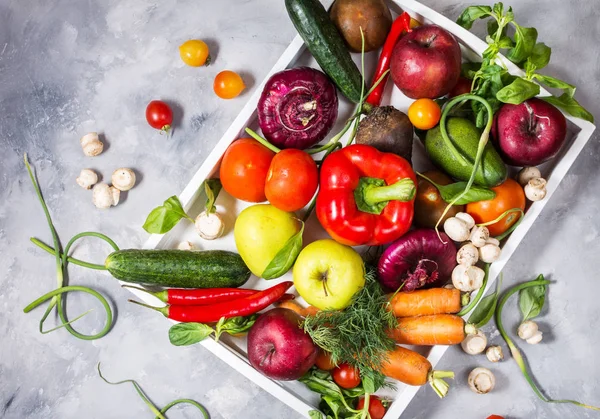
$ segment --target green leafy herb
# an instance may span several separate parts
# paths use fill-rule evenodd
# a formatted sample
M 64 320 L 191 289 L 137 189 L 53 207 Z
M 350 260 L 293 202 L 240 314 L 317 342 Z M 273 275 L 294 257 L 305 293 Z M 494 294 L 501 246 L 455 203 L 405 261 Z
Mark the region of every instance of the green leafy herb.
M 517 285 L 505 292 L 500 299 L 497 306 L 495 314 L 495 319 L 498 330 L 510 349 L 512 357 L 515 359 L 524 377 L 538 398 L 547 403 L 567 403 L 594 410 L 600 411 L 600 407 L 591 406 L 574 400 L 562 399 L 557 400 L 546 397 L 531 376 L 529 372 L 528 364 L 522 355 L 519 349 L 508 335 L 502 323 L 502 311 L 509 298 L 516 293 L 531 287 L 545 286 L 551 283 L 544 279 L 543 275 L 539 275 L 537 279 Z
M 309 418 L 314 419 L 323 419 L 323 415 L 320 411 L 316 410 L 311 410 L 307 413 L 309 413 Z
M 258 317 L 258 313 L 246 317 L 240 316 L 229 318 L 221 318 L 214 328 L 206 324 L 193 322 L 187 323 L 179 323 L 172 326 L 169 330 L 169 339 L 171 343 L 176 346 L 187 346 L 201 342 L 215 332 L 215 340 L 218 340 L 221 334 L 225 332 L 231 335 L 247 332 L 253 325 Z
M 331 354 L 333 362 L 337 364 L 345 362 L 353 366 L 359 370 L 363 378 L 368 377 L 373 380 L 375 390 L 385 384 L 385 378 L 379 371 L 383 362 L 387 359 L 387 353 L 395 348 L 395 342 L 386 334 L 387 330 L 397 325 L 394 315 L 387 307 L 389 303 L 383 291 L 375 278 L 374 268 L 368 267 L 365 277 L 366 281 L 364 288 L 355 294 L 349 306 L 343 310 L 323 310 L 314 315 L 307 316 L 304 321 L 304 329 L 318 346 Z M 355 354 L 362 354 L 358 358 Z
M 143 226 L 143 227 L 148 233 L 157 234 L 163 234 L 171 230 L 183 217 L 194 223 L 194 220 L 186 214 L 177 196 L 171 196 L 160 206 L 153 209 L 147 218 Z
M 254 314 L 247 316 L 239 316 L 227 319 L 223 318 L 216 324 L 215 329 L 215 340 L 218 340 L 221 334 L 225 332 L 231 335 L 234 335 L 243 333 L 247 333 L 254 324 L 258 318 L 259 314 Z
M 539 315 L 544 305 L 546 292 L 546 285 L 537 285 L 523 289 L 519 293 L 519 306 L 523 317 L 522 322 L 533 319 Z M 541 275 L 533 281 L 539 281 L 544 279 L 542 275 Z
M 222 187 L 221 181 L 218 179 L 207 179 L 204 183 L 204 188 L 207 198 L 205 206 L 205 211 L 209 214 L 216 212 L 215 202 L 217 198 Z
M 496 98 L 503 103 L 515 104 L 519 104 L 530 98 L 537 96 L 540 92 L 540 86 L 537 84 L 522 78 L 516 78 L 511 84 L 504 87 L 496 93 Z
M 474 324 L 477 329 L 478 329 L 486 325 L 493 316 L 494 315 L 498 300 L 499 290 L 501 286 L 502 280 L 502 276 L 500 276 L 497 284 L 496 291 L 489 295 L 483 298 L 477 306 L 471 315 L 469 319 L 469 323 Z M 489 268 L 489 265 L 485 267 Z
M 464 194 L 467 184 L 467 182 L 458 182 L 447 185 L 441 185 L 434 182 L 432 180 L 420 173 L 416 173 L 421 177 L 422 177 L 438 189 L 443 200 L 448 203 L 453 202 L 458 197 L 463 194 L 458 200 L 453 205 L 464 205 L 470 203 L 495 199 L 496 194 L 493 190 L 483 187 L 477 186 L 473 186 Z
M 163 415 L 172 407 L 179 404 L 189 404 L 197 408 L 202 414 L 205 419 L 210 419 L 208 412 L 200 403 L 190 399 L 178 399 L 167 404 L 164 408 L 160 409 L 154 405 L 146 395 L 139 384 L 134 380 L 124 380 L 116 382 L 112 382 L 106 379 L 102 374 L 100 368 L 100 362 L 97 366 L 98 373 L 101 379 L 108 384 L 113 385 L 118 385 L 126 383 L 131 383 L 139 396 L 150 409 L 157 419 L 168 419 Z
M 287 273 L 294 263 L 302 247 L 302 237 L 304 229 L 304 222 L 300 221 L 302 224 L 300 230 L 288 240 L 281 250 L 280 249 L 273 259 L 267 266 L 261 277 L 267 279 L 275 279 Z
M 547 66 L 551 56 L 551 48 L 542 42 L 537 42 L 538 33 L 535 28 L 521 27 L 514 19 L 512 8 L 505 9 L 501 1 L 492 7 L 486 6 L 468 6 L 457 20 L 458 24 L 467 29 L 471 28 L 474 21 L 478 19 L 489 19 L 487 23 L 488 36 L 485 38 L 488 46 L 483 53 L 482 64 L 463 64 L 462 75 L 473 80 L 471 92 L 488 100 L 495 113 L 503 103 L 518 104 L 539 94 L 539 87 L 532 80 L 536 80 L 548 87 L 562 89 L 564 94 L 558 98 L 548 98 L 548 102 L 560 108 L 572 116 L 593 122 L 593 116 L 573 99 L 575 90 L 574 86 L 552 77 L 539 74 L 535 72 Z M 526 72 L 525 77 L 512 77 L 498 56 L 503 51 L 506 57 Z M 480 103 L 471 103 L 476 125 L 481 129 L 485 124 L 484 110 Z M 514 29 L 513 36 L 509 35 L 507 30 L 511 25 Z

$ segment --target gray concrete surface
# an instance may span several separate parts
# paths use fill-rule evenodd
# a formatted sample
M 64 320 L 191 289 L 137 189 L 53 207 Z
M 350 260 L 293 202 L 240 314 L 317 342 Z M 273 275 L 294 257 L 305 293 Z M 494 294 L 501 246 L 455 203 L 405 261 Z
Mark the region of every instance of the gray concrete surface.
M 295 34 L 280 0 L 241 1 L 61 0 L 0 1 L 0 327 L 0 417 L 14 419 L 37 418 L 137 418 L 152 416 L 130 387 L 110 387 L 99 379 L 94 367 L 100 361 L 108 379 L 136 378 L 159 407 L 177 397 L 191 397 L 205 404 L 213 419 L 264 418 L 295 418 L 300 416 L 200 347 L 175 348 L 166 340 L 167 321 L 125 302 L 127 296 L 108 275 L 73 267 L 70 272 L 71 283 L 92 286 L 111 297 L 119 316 L 110 335 L 91 343 L 74 339 L 63 330 L 43 336 L 37 329 L 42 308 L 25 315 L 21 308 L 55 286 L 53 259 L 27 241 L 33 235 L 50 242 L 50 235 L 22 162 L 23 152 L 29 153 L 63 242 L 82 230 L 99 230 L 114 238 L 122 247 L 139 247 L 148 236 L 141 227 L 147 213 L 164 197 L 179 193 Z M 505 285 L 532 278 L 542 271 L 554 281 L 540 324 L 544 331 L 544 344 L 523 347 L 538 381 L 550 397 L 575 398 L 600 406 L 600 369 L 596 345 L 600 345 L 597 264 L 600 251 L 598 222 L 600 167 L 600 147 L 597 134 L 580 156 L 505 270 Z M 520 24 L 538 27 L 540 39 L 553 48 L 553 60 L 546 72 L 578 85 L 577 98 L 598 117 L 600 89 L 600 14 L 593 1 L 525 0 L 512 2 Z M 486 359 L 468 357 L 455 347 L 449 350 L 438 368 L 456 370 L 457 376 L 447 400 L 439 401 L 428 387 L 421 390 L 401 418 L 443 418 L 482 419 L 495 412 L 511 419 L 546 418 L 594 418 L 600 414 L 571 406 L 544 404 L 534 396 L 511 359 L 493 367 L 499 383 L 494 393 L 481 397 L 470 392 L 464 383 L 469 370 Z M 131 166 L 139 173 L 139 183 L 116 208 L 102 212 L 91 206 L 91 194 L 74 183 L 80 169 L 89 165 L 107 178 L 115 167 Z M 177 113 L 174 137 L 166 139 L 147 126 L 143 116 L 146 103 L 155 97 L 170 101 Z M 200 69 L 186 67 L 179 58 L 177 48 L 182 41 L 195 36 L 209 41 L 216 64 Z M 213 75 L 225 68 L 242 72 L 249 89 L 239 98 L 225 102 L 212 95 Z M 81 331 L 98 331 L 103 321 L 102 309 L 83 295 L 69 296 L 69 313 L 78 313 L 94 305 L 95 311 L 78 324 Z M 103 133 L 108 147 L 102 155 L 93 159 L 83 158 L 78 142 L 80 135 L 95 130 Z M 89 239 L 76 247 L 77 255 L 100 262 L 109 248 Z M 444 0 L 425 0 L 428 5 L 454 19 L 466 4 Z M 507 306 L 506 325 L 515 328 L 518 309 L 514 301 Z M 190 408 L 173 413 L 171 417 L 199 418 Z M 487 327 L 494 343 L 501 340 L 491 325 Z

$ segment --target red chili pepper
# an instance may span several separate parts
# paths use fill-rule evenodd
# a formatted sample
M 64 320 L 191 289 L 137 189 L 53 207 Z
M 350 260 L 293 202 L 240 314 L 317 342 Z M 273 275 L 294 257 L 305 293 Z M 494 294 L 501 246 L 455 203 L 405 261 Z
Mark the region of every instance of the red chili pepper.
M 410 23 L 410 15 L 406 12 L 402 12 L 395 20 L 392 25 L 382 49 L 378 64 L 371 85 L 372 87 L 390 67 L 390 60 L 393 49 L 400 36 L 405 32 L 411 32 Z M 388 73 L 380 83 L 368 96 L 365 101 L 371 105 L 375 106 L 379 106 L 381 102 L 383 93 L 389 75 Z
M 161 291 L 153 292 L 144 288 L 127 285 L 123 285 L 124 288 L 129 288 L 134 289 L 148 293 L 154 296 L 163 302 L 168 304 L 188 306 L 191 305 L 205 305 L 229 301 L 252 295 L 260 291 L 251 289 L 231 288 L 188 289 L 183 289 L 173 288 Z
M 186 306 L 182 305 L 168 305 L 164 307 L 154 307 L 132 300 L 128 301 L 160 312 L 167 317 L 176 321 L 185 322 L 213 323 L 218 321 L 223 317 L 228 318 L 240 316 L 247 316 L 256 313 L 282 298 L 287 290 L 294 284 L 290 281 L 286 281 L 272 287 L 249 296 L 230 301 L 207 305 Z
M 417 181 L 415 174 L 407 160 L 393 153 L 383 153 L 369 145 L 351 145 L 335 152 L 326 157 L 321 167 L 320 180 L 320 189 L 317 196 L 316 207 L 317 216 L 324 229 L 337 241 L 343 244 L 354 246 L 367 244 L 371 246 L 385 244 L 397 239 L 409 230 L 414 212 L 414 199 Z

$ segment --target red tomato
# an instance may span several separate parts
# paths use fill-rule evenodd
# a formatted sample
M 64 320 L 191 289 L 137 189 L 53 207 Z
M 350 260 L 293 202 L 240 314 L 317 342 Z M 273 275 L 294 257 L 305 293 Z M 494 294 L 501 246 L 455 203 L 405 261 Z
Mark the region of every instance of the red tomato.
M 218 97 L 225 99 L 231 99 L 236 97 L 245 89 L 245 85 L 241 77 L 236 73 L 232 71 L 226 70 L 217 74 L 214 81 L 213 88 Z
M 486 419 L 503 419 L 505 418 L 499 415 L 491 415 Z
M 506 211 L 513 208 L 519 208 L 524 211 L 526 202 L 523 188 L 515 180 L 508 178 L 505 182 L 498 186 L 491 188 L 497 195 L 494 199 L 486 201 L 481 201 L 467 204 L 466 208 L 466 212 L 471 215 L 477 224 L 489 222 L 499 217 Z M 503 233 L 516 223 L 520 217 L 520 212 L 512 212 L 507 215 L 497 222 L 487 226 L 491 236 L 497 236 Z
M 336 384 L 343 388 L 347 389 L 351 389 L 357 387 L 361 381 L 359 373 L 356 369 L 349 365 L 344 363 L 333 369 L 331 373 L 333 379 Z
M 250 202 L 262 202 L 266 200 L 265 192 L 265 183 L 270 165 L 275 153 L 254 139 L 248 138 L 242 138 L 232 143 L 226 151 L 223 157 L 220 168 L 220 179 L 223 187 L 229 194 L 238 199 Z
M 148 105 L 146 109 L 146 118 L 149 125 L 156 129 L 166 132 L 170 130 L 173 119 L 173 114 L 171 109 L 168 104 L 162 101 L 158 100 L 152 100 Z
M 369 401 L 369 407 L 368 412 L 371 419 L 383 419 L 386 412 L 386 408 L 385 407 L 378 396 L 371 395 Z M 364 398 L 360 398 L 357 405 L 356 410 L 363 410 L 365 402 Z
M 454 88 L 452 89 L 448 95 L 450 99 L 451 98 L 464 94 L 469 93 L 471 92 L 472 80 L 466 78 L 461 76 L 458 81 Z
M 316 164 L 310 155 L 301 150 L 295 149 L 285 149 L 276 154 L 271 163 L 267 176 L 265 187 L 265 194 L 270 203 L 281 210 L 289 212 L 297 211 L 307 205 L 316 192 L 318 184 L 318 169 Z

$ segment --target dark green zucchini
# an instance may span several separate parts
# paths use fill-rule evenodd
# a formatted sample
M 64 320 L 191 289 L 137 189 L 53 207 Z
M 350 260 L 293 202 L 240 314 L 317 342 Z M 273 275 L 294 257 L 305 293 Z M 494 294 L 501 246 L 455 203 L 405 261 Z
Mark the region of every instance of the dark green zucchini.
M 327 12 L 319 0 L 285 0 L 286 8 L 291 20 L 307 47 L 322 69 L 334 82 L 343 94 L 350 100 L 355 103 L 360 102 L 362 83 L 362 78 L 359 70 L 353 61 L 342 37 L 331 20 Z
M 128 282 L 157 285 L 167 287 L 194 288 L 240 287 L 249 279 L 251 272 L 237 253 L 220 250 L 197 251 L 177 250 L 148 250 L 128 249 L 114 252 L 107 257 L 105 264 L 108 271 L 116 278 Z

